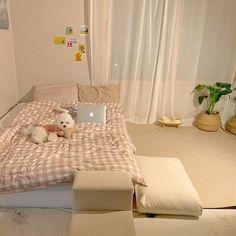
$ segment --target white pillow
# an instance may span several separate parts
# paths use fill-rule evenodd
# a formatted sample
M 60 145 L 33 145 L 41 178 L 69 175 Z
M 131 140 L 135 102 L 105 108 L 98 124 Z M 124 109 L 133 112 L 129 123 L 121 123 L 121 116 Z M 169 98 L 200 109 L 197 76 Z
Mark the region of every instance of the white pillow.
M 139 212 L 145 213 L 164 214 L 179 215 L 183 215 L 200 216 L 202 213 L 202 205 L 201 201 L 197 192 L 193 186 L 180 160 L 173 158 L 145 157 L 147 156 L 136 156 L 137 164 L 141 171 L 145 180 L 147 187 L 136 186 L 135 189 L 137 208 Z
M 71 101 L 78 102 L 78 94 L 77 85 L 75 84 L 47 84 L 43 85 L 39 85 L 35 86 L 33 96 L 33 100 L 35 101 L 48 100 L 58 102 L 62 102 Z

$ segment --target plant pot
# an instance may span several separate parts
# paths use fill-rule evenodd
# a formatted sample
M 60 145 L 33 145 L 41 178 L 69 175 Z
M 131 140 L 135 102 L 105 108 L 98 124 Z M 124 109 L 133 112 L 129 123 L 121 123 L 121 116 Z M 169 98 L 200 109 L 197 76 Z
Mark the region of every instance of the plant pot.
M 221 126 L 221 118 L 219 113 L 214 114 L 210 115 L 205 112 L 201 112 L 196 119 L 196 126 L 200 129 L 206 131 L 213 132 L 218 130 Z
M 226 123 L 225 128 L 227 131 L 235 135 L 236 135 L 236 116 L 235 116 L 232 118 Z

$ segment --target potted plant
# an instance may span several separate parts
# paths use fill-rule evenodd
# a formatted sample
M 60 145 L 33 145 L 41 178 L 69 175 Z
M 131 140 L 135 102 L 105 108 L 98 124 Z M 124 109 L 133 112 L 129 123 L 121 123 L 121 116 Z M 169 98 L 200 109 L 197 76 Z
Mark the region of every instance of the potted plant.
M 235 135 L 236 135 L 236 115 L 234 116 L 226 123 L 225 128 L 227 131 Z M 234 99 L 236 102 L 236 97 Z
M 218 82 L 213 86 L 203 84 L 199 84 L 195 87 L 195 91 L 199 92 L 201 91 L 206 93 L 204 94 L 200 94 L 198 97 L 198 103 L 201 105 L 205 100 L 206 102 L 206 110 L 200 113 L 196 119 L 196 125 L 199 129 L 207 131 L 216 131 L 220 128 L 221 124 L 221 118 L 219 112 L 215 110 L 215 106 L 220 100 L 222 96 L 225 96 L 231 94 L 233 90 L 232 85 L 228 83 Z

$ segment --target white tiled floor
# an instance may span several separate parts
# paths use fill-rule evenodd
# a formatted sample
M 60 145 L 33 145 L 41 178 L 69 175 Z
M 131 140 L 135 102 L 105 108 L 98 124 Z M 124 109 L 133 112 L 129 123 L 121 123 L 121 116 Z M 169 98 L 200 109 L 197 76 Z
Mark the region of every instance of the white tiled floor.
M 64 236 L 68 235 L 68 231 L 71 213 L 53 209 L 0 209 L 0 235 L 3 236 Z
M 135 219 L 135 223 L 137 234 L 137 236 L 217 236 L 236 236 L 236 210 L 204 210 L 203 215 L 198 219 L 188 219 L 183 217 L 178 219 L 172 218 L 165 218 L 163 215 L 153 219 L 149 218 L 142 219 L 138 218 Z
M 198 219 L 182 217 L 176 218 L 161 216 L 155 218 L 135 217 L 135 224 L 137 236 L 216 236 L 236 236 L 236 210 L 204 210 L 203 216 Z M 62 210 L 48 209 L 0 209 L 0 236 L 64 236 L 68 235 L 68 231 L 71 214 L 70 212 L 66 212 Z

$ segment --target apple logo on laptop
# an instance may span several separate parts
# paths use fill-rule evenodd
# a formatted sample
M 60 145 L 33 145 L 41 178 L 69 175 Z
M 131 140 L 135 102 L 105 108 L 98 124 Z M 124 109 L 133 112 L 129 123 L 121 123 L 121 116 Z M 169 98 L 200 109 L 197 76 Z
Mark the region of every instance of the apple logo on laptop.
M 93 117 L 94 115 L 93 111 L 92 113 L 91 111 L 89 114 L 90 117 Z

